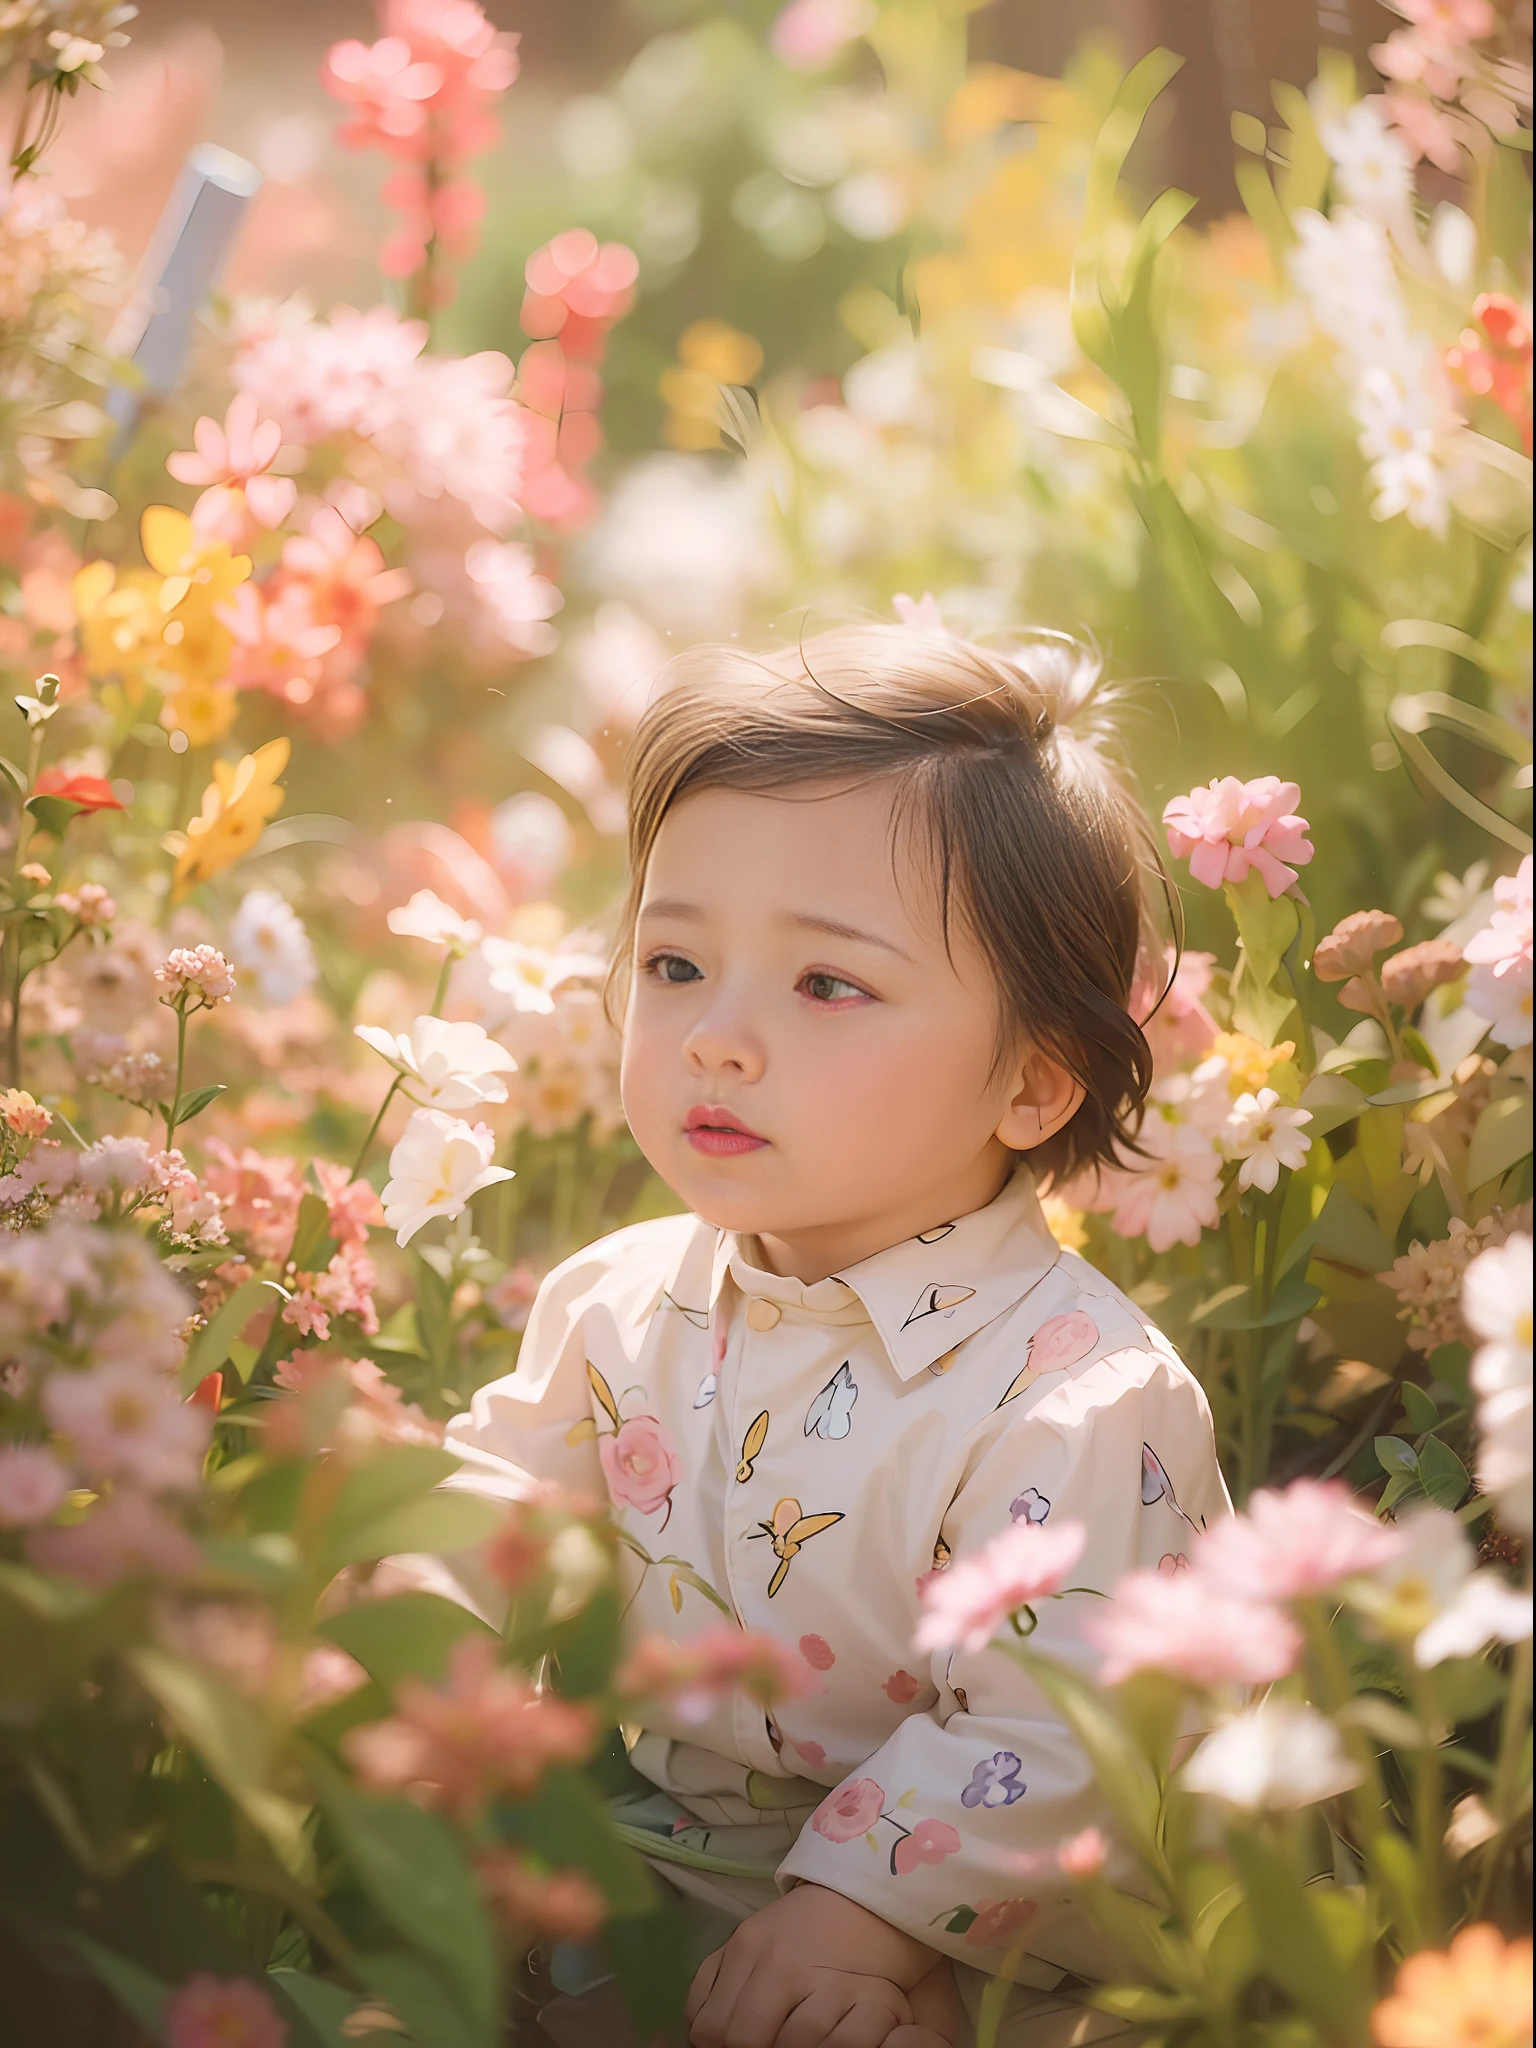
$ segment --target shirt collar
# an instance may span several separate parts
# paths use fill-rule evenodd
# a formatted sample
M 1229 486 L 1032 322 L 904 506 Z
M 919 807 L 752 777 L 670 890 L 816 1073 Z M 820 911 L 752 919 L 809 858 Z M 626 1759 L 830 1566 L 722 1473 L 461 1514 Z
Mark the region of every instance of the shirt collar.
M 810 1312 L 834 1312 L 855 1295 L 883 1342 L 899 1378 L 909 1380 L 1022 1300 L 1057 1263 L 1061 1252 L 1046 1224 L 1028 1168 L 1020 1168 L 991 1204 L 954 1221 L 935 1226 L 811 1286 L 761 1273 L 734 1233 L 719 1232 L 714 1249 L 708 1293 L 711 1309 L 734 1263 L 738 1277 L 746 1267 L 776 1300 L 794 1298 Z

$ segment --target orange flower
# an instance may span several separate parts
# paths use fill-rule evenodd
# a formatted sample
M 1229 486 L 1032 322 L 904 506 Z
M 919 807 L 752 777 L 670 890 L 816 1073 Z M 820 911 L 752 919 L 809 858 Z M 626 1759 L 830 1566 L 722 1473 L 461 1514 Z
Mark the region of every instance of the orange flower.
M 83 773 L 69 774 L 57 767 L 46 769 L 38 776 L 35 791 L 38 795 L 58 797 L 74 803 L 87 811 L 108 809 L 123 810 L 124 805 L 114 792 L 111 783 L 103 777 Z
M 1400 1967 L 1393 1994 L 1378 2004 L 1372 2015 L 1372 2035 L 1379 2048 L 1530 2048 L 1532 2033 L 1532 1941 L 1528 1938 L 1508 1943 L 1493 1925 L 1481 1924 L 1464 1929 L 1453 1939 L 1448 1952 L 1425 1951 L 1408 1958 Z

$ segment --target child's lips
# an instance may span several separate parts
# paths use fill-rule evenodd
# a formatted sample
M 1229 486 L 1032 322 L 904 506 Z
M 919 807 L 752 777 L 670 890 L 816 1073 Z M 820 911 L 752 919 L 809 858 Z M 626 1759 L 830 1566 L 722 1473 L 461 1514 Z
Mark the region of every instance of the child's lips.
M 691 1110 L 686 1117 L 684 1129 L 688 1141 L 697 1152 L 716 1157 L 739 1156 L 765 1147 L 769 1141 L 753 1131 L 729 1110 L 716 1105 L 700 1105 Z

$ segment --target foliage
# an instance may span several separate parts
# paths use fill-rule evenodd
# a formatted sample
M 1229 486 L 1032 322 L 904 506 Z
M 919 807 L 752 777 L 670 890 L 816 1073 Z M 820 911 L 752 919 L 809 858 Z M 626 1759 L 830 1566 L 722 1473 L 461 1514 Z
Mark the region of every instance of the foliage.
M 1015 1650 L 1091 1756 L 1112 1825 L 1028 1880 L 1086 1903 L 1106 1940 L 1104 2004 L 1171 2042 L 1393 2042 L 1404 2001 L 1435 2000 L 1446 2039 L 1517 1968 L 1529 1839 L 1529 1617 L 1509 1577 L 1530 1539 L 1530 1082 L 1528 193 L 1514 31 L 1471 0 L 1433 46 L 1416 13 L 1378 56 L 1390 90 L 1365 100 L 1343 66 L 1234 129 L 1246 217 L 1193 227 L 1187 198 L 1132 189 L 1138 131 L 1178 61 L 1085 47 L 1061 82 L 965 63 L 963 10 L 931 0 L 790 7 L 759 36 L 732 13 L 689 16 L 559 117 L 565 182 L 480 206 L 465 162 L 488 145 L 517 57 L 471 4 L 389 0 L 382 43 L 337 45 L 326 69 L 352 144 L 384 151 L 399 225 L 381 259 L 411 307 L 218 306 L 177 402 L 111 445 L 99 404 L 117 262 L 37 179 L 52 120 L 116 38 L 124 9 L 13 8 L 0 66 L 31 66 L 0 228 L 0 652 L 15 682 L 0 909 L 8 1093 L 1 1095 L 0 1912 L 48 1968 L 86 1969 L 171 2048 L 199 2039 L 491 2041 L 530 1940 L 601 1935 L 637 2014 L 676 2018 L 678 1951 L 646 1867 L 601 1811 L 629 1770 L 611 1729 L 661 1690 L 787 1685 L 776 1651 L 725 1629 L 680 1651 L 621 1644 L 609 1532 L 587 1507 L 550 1499 L 503 1514 L 452 1487 L 442 1424 L 511 1366 L 540 1275 L 577 1243 L 671 1205 L 623 1130 L 600 926 L 619 876 L 622 744 L 672 644 L 895 603 L 917 631 L 1092 630 L 1118 673 L 1145 676 L 1129 744 L 1189 881 L 1183 962 L 1148 961 L 1142 1000 L 1157 1073 L 1139 1153 L 1094 1182 L 1050 1191 L 1052 1225 L 1148 1308 L 1206 1385 L 1242 1521 L 1113 1601 L 1097 1688 Z M 398 1579 L 386 1560 L 480 1547 L 482 1615 Z M 1280 1569 L 1324 1529 L 1343 1547 L 1305 1581 Z M 1427 214 L 1414 183 L 1423 156 L 1456 191 Z M 527 343 L 500 353 L 509 277 Z

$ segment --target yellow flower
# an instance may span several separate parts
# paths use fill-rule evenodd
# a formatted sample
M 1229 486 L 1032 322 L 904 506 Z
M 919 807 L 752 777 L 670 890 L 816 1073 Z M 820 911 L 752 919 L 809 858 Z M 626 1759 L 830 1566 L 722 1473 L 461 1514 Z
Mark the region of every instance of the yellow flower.
M 1041 1208 L 1051 1234 L 1062 1250 L 1080 1252 L 1085 1249 L 1088 1240 L 1082 1211 L 1075 1209 L 1060 1196 L 1048 1193 L 1041 1198 Z
M 213 764 L 213 782 L 205 789 L 199 815 L 188 823 L 185 844 L 177 858 L 173 891 L 178 898 L 203 881 L 227 868 L 252 848 L 267 823 L 282 806 L 285 794 L 277 781 L 289 762 L 290 744 L 284 736 L 243 757 L 236 766 L 222 760 Z
M 159 724 L 168 731 L 182 731 L 194 747 L 212 744 L 226 735 L 234 724 L 238 711 L 238 698 L 234 691 L 207 677 L 193 675 L 167 693 L 159 717 Z
M 1285 1041 L 1273 1048 L 1266 1048 L 1240 1031 L 1218 1033 L 1213 1043 L 1212 1052 L 1227 1064 L 1230 1090 L 1234 1098 L 1245 1093 L 1255 1093 L 1266 1085 L 1276 1087 L 1283 1096 L 1286 1092 L 1279 1079 L 1272 1077 L 1272 1071 L 1290 1060 L 1296 1049 L 1293 1041 Z
M 755 338 L 719 320 L 707 319 L 692 323 L 677 343 L 680 362 L 662 373 L 659 389 L 670 409 L 665 433 L 670 446 L 691 450 L 719 447 L 721 439 L 716 412 L 716 393 L 720 384 L 748 385 L 763 366 L 763 350 Z
M 215 615 L 251 573 L 250 557 L 232 554 L 227 545 L 199 533 L 186 515 L 164 506 L 150 506 L 141 519 L 141 540 L 146 557 L 163 578 L 158 599 L 164 618 L 159 664 L 188 679 L 209 683 L 220 681 L 228 671 L 233 642 L 231 634 Z
M 130 571 L 120 576 L 109 561 L 99 560 L 84 565 L 73 579 L 72 593 L 79 623 L 81 647 L 88 670 L 95 676 L 119 676 L 134 699 L 162 661 L 164 619 L 158 603 L 161 579 L 147 571 Z
M 1426 1951 L 1407 1958 L 1399 1969 L 1393 1994 L 1374 2007 L 1371 2033 L 1379 2048 L 1528 2048 L 1532 2038 L 1532 1941 L 1528 1938 L 1507 1943 L 1495 1927 L 1485 1923 L 1463 1929 L 1452 1941 L 1448 1952 Z

